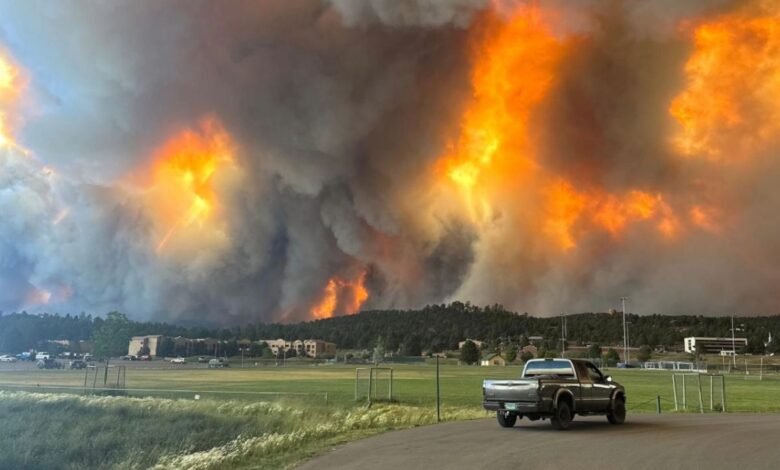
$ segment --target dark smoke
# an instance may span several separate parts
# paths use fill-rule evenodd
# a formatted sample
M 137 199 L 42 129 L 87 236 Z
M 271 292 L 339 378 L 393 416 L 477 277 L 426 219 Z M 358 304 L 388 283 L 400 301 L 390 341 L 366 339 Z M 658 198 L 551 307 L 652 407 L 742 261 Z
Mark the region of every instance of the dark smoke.
M 741 231 L 669 247 L 641 232 L 617 243 L 600 234 L 590 235 L 570 259 L 552 260 L 537 246 L 538 228 L 481 233 L 479 228 L 437 210 L 431 180 L 438 157 L 458 133 L 459 118 L 471 95 L 469 30 L 493 3 L 485 0 L 306 0 L 251 2 L 182 1 L 94 3 L 87 8 L 80 2 L 18 2 L 0 0 L 0 39 L 31 76 L 19 140 L 36 155 L 31 159 L 12 149 L 0 149 L 0 309 L 69 312 L 122 310 L 139 319 L 193 320 L 219 324 L 305 319 L 331 276 L 353 279 L 365 270 L 370 297 L 365 308 L 413 307 L 458 298 L 542 314 L 613 308 L 621 295 L 631 295 L 639 312 L 690 313 L 774 313 L 773 286 L 778 277 L 775 176 L 777 164 L 762 173 L 733 174 L 715 201 L 731 211 Z M 576 37 L 580 47 L 567 58 L 553 91 L 533 122 L 544 164 L 580 185 L 663 192 L 682 202 L 689 194 L 692 169 L 671 155 L 664 141 L 669 131 L 667 105 L 684 83 L 680 70 L 691 46 L 676 32 L 680 21 L 732 8 L 728 2 L 552 2 L 561 13 L 553 20 L 557 34 Z M 128 174 L 148 166 L 155 149 L 179 128 L 192 127 L 205 115 L 216 116 L 237 142 L 241 184 L 226 184 L 221 192 L 230 242 L 220 251 L 196 250 L 184 260 L 156 256 L 152 224 L 142 198 L 122 181 Z M 48 306 L 31 300 L 38 290 L 51 293 Z M 508 227 L 522 226 L 523 215 L 512 214 Z M 508 15 L 520 0 L 496 7 Z M 744 200 L 747 187 L 762 197 Z

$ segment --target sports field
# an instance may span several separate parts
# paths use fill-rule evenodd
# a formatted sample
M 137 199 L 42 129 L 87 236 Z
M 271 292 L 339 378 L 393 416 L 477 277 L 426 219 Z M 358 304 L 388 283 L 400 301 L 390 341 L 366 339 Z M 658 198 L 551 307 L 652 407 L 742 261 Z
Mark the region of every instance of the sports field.
M 127 367 L 125 383 L 129 395 L 180 398 L 192 398 L 195 391 L 202 398 L 257 400 L 283 397 L 342 406 L 355 405 L 355 365 L 331 365 L 213 369 L 173 366 L 160 362 L 154 367 Z M 519 375 L 521 367 L 486 367 L 442 365 L 440 369 L 440 394 L 442 404 L 454 407 L 479 408 L 481 403 L 481 381 L 486 378 L 513 378 Z M 656 396 L 661 396 L 662 411 L 673 411 L 672 373 L 665 371 L 605 369 L 606 373 L 626 387 L 631 411 L 656 412 Z M 771 398 L 780 394 L 780 375 L 764 375 L 761 381 L 756 375 L 726 374 L 727 411 L 780 411 L 780 402 Z M 410 365 L 388 364 L 393 370 L 393 398 L 395 403 L 413 406 L 434 406 L 436 398 L 436 368 L 430 364 Z M 85 383 L 85 371 L 14 369 L 0 367 L 0 389 L 15 390 L 22 386 L 24 390 L 65 391 L 49 387 L 71 387 L 78 393 Z M 686 379 L 687 404 L 699 401 L 697 376 Z M 374 385 L 378 400 L 386 398 L 388 383 L 384 374 Z M 709 403 L 709 378 L 702 377 L 703 400 Z M 358 393 L 364 397 L 368 384 L 362 372 Z M 713 385 L 716 402 L 720 397 L 720 386 L 717 378 Z M 681 402 L 682 384 L 678 376 L 678 398 Z M 97 386 L 102 385 L 104 377 L 100 372 Z M 91 388 L 94 377 L 89 374 L 88 381 Z M 114 372 L 110 370 L 108 378 L 109 386 Z
M 393 368 L 393 403 L 376 400 L 371 408 L 365 407 L 365 397 L 355 402 L 355 366 L 337 365 L 212 369 L 172 366 L 163 362 L 127 367 L 125 383 L 129 395 L 115 397 L 83 393 L 85 371 L 43 370 L 6 366 L 0 369 L 0 419 L 5 424 L 0 433 L 0 467 L 53 468 L 149 468 L 285 468 L 337 444 L 393 429 L 436 423 L 436 367 L 429 365 L 386 365 Z M 481 409 L 481 379 L 518 377 L 520 367 L 483 367 L 444 365 L 440 369 L 440 390 L 443 420 L 470 419 L 487 416 Z M 660 395 L 663 414 L 675 412 L 670 372 L 613 369 L 605 371 L 626 387 L 629 399 L 629 413 L 656 413 L 656 397 Z M 726 377 L 727 411 L 750 412 L 780 411 L 780 376 L 766 376 L 761 380 L 734 374 Z M 698 380 L 693 376 L 686 377 L 688 412 L 699 412 Z M 709 410 L 709 379 L 703 378 L 702 401 Z M 387 393 L 387 380 L 375 382 L 378 397 Z M 35 438 L 42 428 L 48 429 L 52 439 Z M 714 404 L 720 403 L 719 385 L 716 380 Z M 361 391 L 366 389 L 367 381 L 360 380 Z M 681 386 L 678 382 L 678 399 L 681 406 Z M 22 390 L 52 393 L 29 393 Z

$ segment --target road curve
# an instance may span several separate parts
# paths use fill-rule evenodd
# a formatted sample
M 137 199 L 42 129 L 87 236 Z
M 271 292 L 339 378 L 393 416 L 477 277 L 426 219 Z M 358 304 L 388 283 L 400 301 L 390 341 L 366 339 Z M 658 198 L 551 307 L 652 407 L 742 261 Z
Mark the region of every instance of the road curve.
M 539 469 L 689 469 L 780 469 L 780 414 L 688 414 L 684 415 L 630 415 L 624 425 L 609 425 L 604 417 L 576 417 L 568 431 L 556 431 L 545 421 L 519 420 L 515 428 L 501 429 L 494 419 L 455 422 L 392 432 L 350 443 L 303 464 L 298 470 L 342 470 L 485 469 L 495 470 L 524 468 Z

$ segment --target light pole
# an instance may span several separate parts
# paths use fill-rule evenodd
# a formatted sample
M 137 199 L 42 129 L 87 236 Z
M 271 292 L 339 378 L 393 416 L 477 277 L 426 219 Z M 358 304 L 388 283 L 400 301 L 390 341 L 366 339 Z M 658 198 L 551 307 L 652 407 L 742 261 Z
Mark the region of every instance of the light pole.
M 734 317 L 732 314 L 731 318 L 731 322 L 732 342 L 732 350 L 733 364 L 735 368 L 736 366 L 736 358 L 735 335 L 735 331 L 740 330 L 738 331 L 743 331 L 744 325 L 745 324 L 741 324 L 739 325 L 743 328 L 735 328 L 734 323 Z
M 561 317 L 561 330 L 562 354 L 561 358 L 565 358 L 566 338 L 566 314 L 562 312 Z
M 626 327 L 626 346 L 627 344 L 626 353 L 626 361 L 628 364 L 630 354 L 629 350 L 630 346 L 630 324 L 632 324 L 632 322 L 627 322 L 625 323 Z
M 731 318 L 731 322 L 732 342 L 732 354 L 734 366 L 736 367 L 736 359 L 735 338 L 734 317 L 732 314 Z
M 629 297 L 625 297 L 625 296 L 620 298 L 622 306 L 623 321 L 624 351 L 623 359 L 625 364 L 628 365 L 628 339 L 627 334 L 626 313 L 626 309 L 625 304 Z

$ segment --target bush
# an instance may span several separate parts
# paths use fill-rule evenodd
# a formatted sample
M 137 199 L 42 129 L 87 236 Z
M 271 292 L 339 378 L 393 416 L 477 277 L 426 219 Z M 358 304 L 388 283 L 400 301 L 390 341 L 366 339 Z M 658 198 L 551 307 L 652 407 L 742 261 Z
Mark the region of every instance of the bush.
M 614 348 L 609 348 L 607 352 L 604 356 L 604 360 L 609 364 L 614 363 L 616 363 L 620 361 L 620 357 L 616 350 L 612 349 Z
M 640 362 L 644 362 L 648 361 L 651 357 L 652 350 L 651 349 L 649 345 L 642 345 L 639 350 L 638 355 L 637 353 L 637 358 Z

